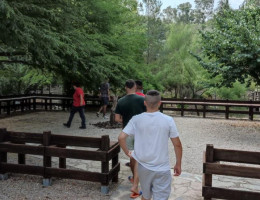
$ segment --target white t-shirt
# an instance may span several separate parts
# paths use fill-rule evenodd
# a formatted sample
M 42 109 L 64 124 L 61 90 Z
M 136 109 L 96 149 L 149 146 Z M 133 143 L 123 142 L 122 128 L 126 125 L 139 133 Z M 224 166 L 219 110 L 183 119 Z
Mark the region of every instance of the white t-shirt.
M 169 138 L 174 138 L 179 136 L 175 123 L 172 117 L 166 115 L 158 111 L 157 112 L 149 113 L 146 112 L 138 115 L 133 116 L 131 120 L 129 121 L 127 125 L 123 130 L 123 132 L 129 135 L 134 135 L 135 141 L 134 147 L 134 151 L 132 155 L 138 162 L 146 168 L 153 171 L 166 171 L 170 169 L 169 159 L 168 152 L 168 144 Z

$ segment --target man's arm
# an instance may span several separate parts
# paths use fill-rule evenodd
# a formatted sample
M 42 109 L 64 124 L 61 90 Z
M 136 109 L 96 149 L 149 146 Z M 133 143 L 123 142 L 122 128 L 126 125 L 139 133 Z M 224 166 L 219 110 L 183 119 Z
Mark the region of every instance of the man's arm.
M 179 137 L 175 137 L 177 138 L 171 138 L 171 140 L 173 144 L 176 157 L 176 163 L 174 167 L 174 174 L 175 172 L 174 176 L 179 176 L 181 173 L 181 169 L 182 153 L 182 145 L 180 140 Z
M 84 98 L 83 99 L 83 94 L 80 94 L 80 106 L 84 105 L 83 104 Z
M 120 114 L 115 114 L 115 121 L 119 123 L 122 123 L 123 122 L 122 117 Z
M 131 157 L 131 153 L 128 149 L 126 143 L 126 139 L 128 136 L 127 134 L 122 131 L 121 132 L 118 138 L 118 139 L 120 146 L 123 150 L 126 155 L 130 157 Z

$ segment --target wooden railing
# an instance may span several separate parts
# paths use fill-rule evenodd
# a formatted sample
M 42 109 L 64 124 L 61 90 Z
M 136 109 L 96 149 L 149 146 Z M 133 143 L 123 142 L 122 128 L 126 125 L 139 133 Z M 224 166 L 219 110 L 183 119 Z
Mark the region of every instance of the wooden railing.
M 212 186 L 212 175 L 234 176 L 237 177 L 249 178 L 260 179 L 260 167 L 242 166 L 234 165 L 234 163 L 240 163 L 249 164 L 260 165 L 260 152 L 238 151 L 234 150 L 218 149 L 214 148 L 213 145 L 207 145 L 205 153 L 204 151 L 203 176 L 202 195 L 204 198 L 204 200 L 210 200 L 213 198 L 221 199 L 244 200 L 260 200 L 260 192 L 243 191 L 235 189 L 230 189 L 215 187 Z M 229 164 L 221 164 L 220 161 L 229 162 Z
M 184 116 L 187 112 L 191 113 L 195 113 L 199 116 L 201 113 L 204 119 L 208 113 L 223 113 L 228 120 L 231 114 L 237 114 L 248 115 L 250 120 L 254 120 L 254 115 L 260 115 L 259 109 L 260 107 L 260 101 L 244 101 L 222 100 L 209 100 L 187 99 L 177 99 L 163 98 L 162 103 L 160 108 L 161 112 L 168 111 L 175 111 L 180 112 L 180 116 Z M 35 95 L 33 96 L 10 96 L 0 97 L 0 115 L 9 115 L 13 113 L 20 112 L 42 110 L 55 110 L 53 109 L 65 110 L 72 106 L 72 98 L 60 95 Z M 86 108 L 93 106 L 100 106 L 100 98 L 96 96 L 85 96 Z M 112 106 L 112 99 L 110 103 Z
M 161 112 L 168 111 L 179 111 L 182 117 L 183 116 L 185 112 L 193 112 L 197 114 L 199 116 L 201 112 L 203 116 L 204 119 L 206 117 L 206 113 L 221 113 L 225 114 L 225 118 L 229 120 L 230 114 L 239 114 L 248 115 L 250 120 L 254 120 L 254 115 L 260 115 L 259 109 L 260 107 L 260 101 L 248 101 L 214 100 L 207 100 L 185 99 L 170 99 L 164 98 L 163 100 L 162 98 L 162 103 L 160 108 Z M 240 110 L 236 108 L 241 108 L 246 110 Z
M 0 115 L 9 115 L 13 113 L 20 112 L 42 110 L 65 110 L 71 107 L 72 105 L 73 99 L 70 97 L 65 96 L 61 95 L 37 95 L 29 96 L 31 95 L 27 95 L 23 96 L 5 96 L 0 97 Z M 92 107 L 93 106 L 95 107 L 100 106 L 101 101 L 99 97 L 97 96 L 86 96 L 85 98 L 86 104 L 86 108 Z M 112 101 L 109 103 L 112 104 Z
M 37 133 L 11 132 L 4 129 L 0 129 L 0 173 L 3 178 L 6 173 L 19 173 L 43 176 L 43 185 L 49 185 L 51 177 L 57 177 L 62 178 L 82 180 L 96 182 L 101 182 L 101 190 L 104 194 L 108 192 L 109 181 L 118 182 L 118 174 L 120 170 L 120 164 L 118 161 L 118 156 L 120 149 L 118 142 L 110 142 L 109 135 L 102 136 L 101 138 L 83 137 L 60 135 L 55 135 L 50 132 L 44 132 L 43 134 Z M 71 169 L 66 169 L 66 158 L 96 161 L 100 161 L 100 172 L 94 172 Z M 43 157 L 42 166 L 34 166 L 26 164 L 26 154 L 33 155 L 38 155 Z M 7 153 L 14 153 L 18 154 L 18 164 L 12 164 L 7 162 Z M 59 157 L 59 168 L 52 168 L 52 157 Z M 78 147 L 93 148 L 93 150 L 80 150 L 75 148 Z M 109 170 L 109 163 L 112 159 L 112 168 Z M 75 149 L 65 148 L 72 145 Z

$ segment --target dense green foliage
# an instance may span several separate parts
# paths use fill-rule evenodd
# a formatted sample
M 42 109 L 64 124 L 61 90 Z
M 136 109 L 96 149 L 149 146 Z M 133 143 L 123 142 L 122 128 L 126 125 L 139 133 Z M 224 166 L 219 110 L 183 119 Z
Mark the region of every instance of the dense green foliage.
M 259 46 L 260 18 L 259 1 L 253 0 L 246 0 L 239 10 L 231 10 L 227 0 L 220 0 L 217 9 L 213 10 L 215 0 L 195 0 L 196 5 L 193 9 L 190 3 L 183 2 L 175 8 L 169 7 L 161 11 L 161 0 L 144 0 L 140 1 L 132 0 L 59 0 L 55 1 L 47 0 L 34 1 L 30 0 L 0 0 L 0 95 L 27 93 L 33 90 L 40 90 L 44 87 L 56 84 L 63 85 L 65 93 L 70 94 L 72 81 L 78 81 L 82 83 L 86 92 L 97 94 L 100 83 L 108 77 L 114 94 L 124 93 L 124 82 L 128 79 L 141 79 L 144 84 L 144 90 L 155 89 L 162 91 L 165 95 L 180 98 L 223 98 L 240 99 L 245 98 L 248 89 L 244 82 L 260 84 L 260 51 Z
M 203 60 L 199 59 L 202 65 L 211 73 L 213 77 L 221 75 L 223 79 L 219 82 L 219 86 L 225 85 L 226 86 L 232 86 L 232 83 L 238 80 L 242 83 L 253 80 L 258 84 L 260 84 L 260 13 L 260 7 L 250 7 L 239 10 L 235 10 L 225 9 L 220 11 L 214 18 L 210 27 L 206 31 L 202 32 L 202 46 L 204 58 Z
M 124 1 L 124 4 L 118 0 L 107 1 L 103 0 L 87 1 L 67 1 L 63 0 L 55 1 L 24 1 L 19 0 L 7 1 L 4 0 L 0 2 L 1 17 L 0 30 L 0 51 L 2 55 L 6 54 L 12 55 L 2 61 L 2 63 L 22 63 L 27 64 L 34 68 L 44 69 L 61 75 L 64 82 L 76 79 L 79 80 L 90 89 L 95 89 L 102 79 L 106 76 L 115 84 L 120 84 L 131 74 L 135 74 L 135 68 L 139 65 L 142 60 L 142 53 L 145 40 L 143 30 L 139 28 L 140 22 L 135 1 Z M 17 54 L 22 54 L 18 56 L 13 56 Z

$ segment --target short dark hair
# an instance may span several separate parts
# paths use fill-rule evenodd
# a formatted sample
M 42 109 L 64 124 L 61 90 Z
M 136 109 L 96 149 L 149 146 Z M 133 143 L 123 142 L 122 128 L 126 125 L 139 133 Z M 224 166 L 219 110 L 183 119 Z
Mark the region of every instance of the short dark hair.
M 135 81 L 137 88 L 138 89 L 143 89 L 143 85 L 141 80 L 137 80 Z
M 72 83 L 74 86 L 79 87 L 81 86 L 81 83 L 76 81 Z
M 135 85 L 135 81 L 131 79 L 130 79 L 126 81 L 125 86 L 126 87 L 130 89 L 132 89 Z
M 147 92 L 145 98 L 145 99 L 147 106 L 149 106 L 151 108 L 155 108 L 157 107 L 159 102 L 161 101 L 161 97 L 160 93 L 156 90 L 151 90 Z
M 146 94 L 146 95 L 153 96 L 158 96 L 161 94 L 156 90 L 149 90 Z

